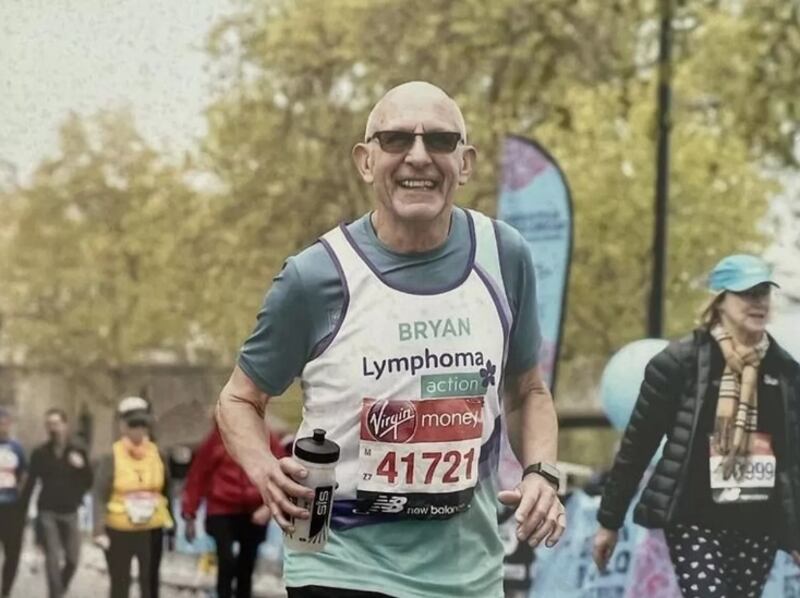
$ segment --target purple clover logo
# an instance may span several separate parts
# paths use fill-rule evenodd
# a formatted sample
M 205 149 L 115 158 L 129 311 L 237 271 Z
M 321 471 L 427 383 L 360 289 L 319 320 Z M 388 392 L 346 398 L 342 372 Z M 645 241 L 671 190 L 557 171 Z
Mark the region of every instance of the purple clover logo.
M 490 385 L 495 385 L 496 381 L 495 382 L 496 365 L 491 362 L 491 360 L 487 360 L 486 367 L 479 370 L 479 374 L 481 378 L 482 384 L 484 387 L 488 387 Z

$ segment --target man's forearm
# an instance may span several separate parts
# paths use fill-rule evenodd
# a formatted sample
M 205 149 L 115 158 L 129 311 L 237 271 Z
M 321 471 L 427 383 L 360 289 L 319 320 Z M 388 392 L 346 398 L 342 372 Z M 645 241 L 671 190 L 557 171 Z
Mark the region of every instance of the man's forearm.
M 555 463 L 557 459 L 557 449 L 558 421 L 552 397 L 537 371 L 536 375 L 523 375 L 512 387 L 513 396 L 508 397 L 506 416 L 508 435 L 512 450 L 523 467 L 539 462 Z
M 237 395 L 227 384 L 221 393 L 217 406 L 216 416 L 222 438 L 226 448 L 231 456 L 236 460 L 251 477 L 258 477 L 264 465 L 273 457 L 268 449 L 269 443 L 268 434 L 263 417 L 264 410 L 263 405 Z

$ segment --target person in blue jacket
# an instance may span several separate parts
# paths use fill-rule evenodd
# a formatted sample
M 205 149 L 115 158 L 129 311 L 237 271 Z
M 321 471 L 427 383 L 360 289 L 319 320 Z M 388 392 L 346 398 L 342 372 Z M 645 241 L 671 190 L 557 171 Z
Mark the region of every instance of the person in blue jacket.
M 11 437 L 13 419 L 9 410 L 0 405 L 0 542 L 4 556 L 0 586 L 0 598 L 9 598 L 18 567 L 25 521 L 21 489 L 24 484 L 27 468 L 25 453 L 21 445 Z

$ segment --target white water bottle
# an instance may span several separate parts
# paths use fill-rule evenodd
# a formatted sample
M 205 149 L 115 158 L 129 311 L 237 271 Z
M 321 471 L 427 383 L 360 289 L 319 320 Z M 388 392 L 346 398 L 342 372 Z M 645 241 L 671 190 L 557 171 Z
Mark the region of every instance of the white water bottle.
M 313 436 L 297 439 L 294 448 L 294 459 L 307 470 L 308 474 L 304 479 L 295 481 L 314 490 L 314 497 L 311 501 L 304 498 L 293 498 L 292 500 L 298 507 L 306 509 L 310 515 L 309 519 L 292 518 L 294 532 L 284 534 L 285 546 L 296 551 L 315 552 L 322 550 L 327 542 L 333 503 L 333 497 L 336 486 L 335 468 L 340 456 L 340 447 L 334 442 L 325 438 L 326 431 L 322 429 L 314 429 Z

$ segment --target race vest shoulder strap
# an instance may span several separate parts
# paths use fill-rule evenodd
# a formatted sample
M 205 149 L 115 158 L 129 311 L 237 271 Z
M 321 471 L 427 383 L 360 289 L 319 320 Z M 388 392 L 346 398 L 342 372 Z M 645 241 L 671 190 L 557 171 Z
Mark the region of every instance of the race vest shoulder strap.
M 506 330 L 511 331 L 513 324 L 513 313 L 509 303 L 502 273 L 498 239 L 493 220 L 477 211 L 468 210 L 467 214 L 474 223 L 475 239 L 475 268 L 489 289 L 492 295 L 499 313 L 506 326 Z M 506 348 L 505 355 L 507 358 L 509 338 L 506 338 Z M 505 360 L 502 365 L 504 371 L 505 367 Z
M 475 261 L 480 266 L 498 283 L 502 285 L 503 281 L 498 246 L 497 237 L 492 219 L 489 218 L 479 212 L 472 210 L 468 210 L 467 213 L 471 217 L 474 224 L 476 249 Z

